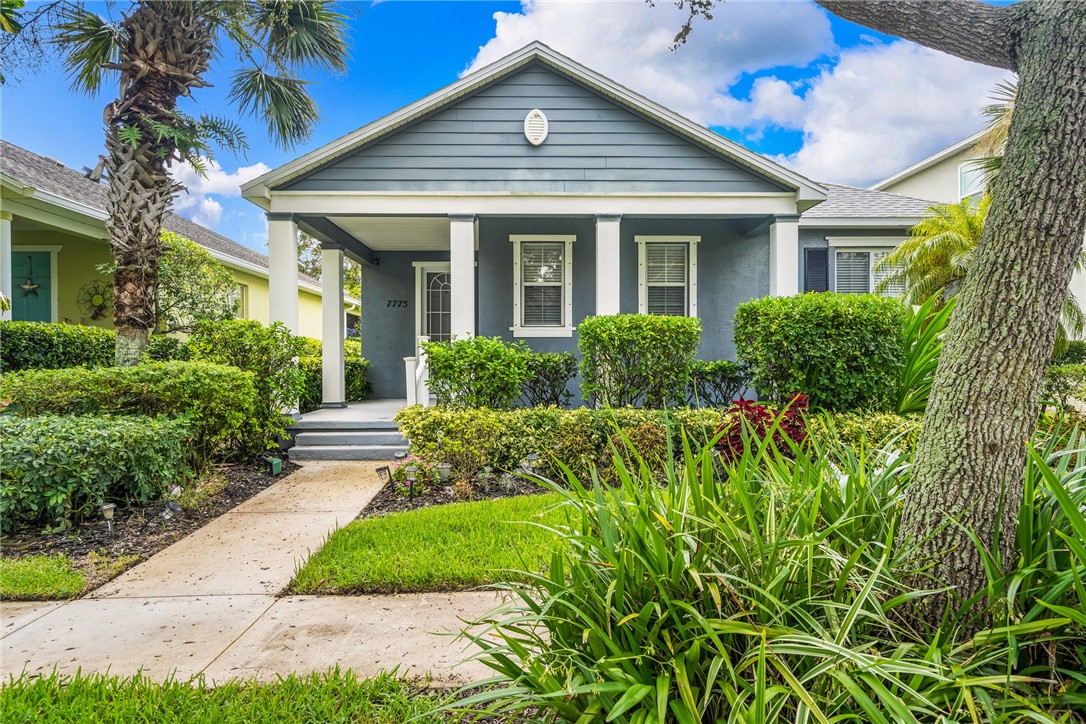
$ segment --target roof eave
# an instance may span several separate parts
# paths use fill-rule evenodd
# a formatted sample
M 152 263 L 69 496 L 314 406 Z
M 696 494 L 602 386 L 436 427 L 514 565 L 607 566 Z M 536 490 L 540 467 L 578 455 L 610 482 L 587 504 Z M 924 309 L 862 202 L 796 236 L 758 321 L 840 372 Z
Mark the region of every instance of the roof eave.
M 982 130 L 958 142 L 879 182 L 869 187 L 872 191 L 884 191 L 887 187 L 906 179 L 954 155 L 975 145 L 986 131 Z

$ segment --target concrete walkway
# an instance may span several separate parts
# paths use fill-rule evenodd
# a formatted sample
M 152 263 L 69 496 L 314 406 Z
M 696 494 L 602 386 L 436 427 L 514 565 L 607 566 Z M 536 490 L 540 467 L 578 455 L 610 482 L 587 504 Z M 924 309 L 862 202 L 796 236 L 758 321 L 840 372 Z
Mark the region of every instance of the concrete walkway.
M 474 662 L 457 665 L 465 656 L 465 643 L 453 640 L 464 619 L 476 618 L 498 604 L 497 595 L 485 592 L 353 597 L 277 596 L 309 554 L 319 548 L 331 532 L 354 519 L 381 487 L 374 470 L 383 462 L 306 463 L 302 469 L 95 591 L 90 597 L 63 603 L 2 603 L 0 609 L 0 675 L 73 673 L 78 669 L 124 675 L 141 671 L 154 679 L 203 675 L 212 682 L 236 678 L 274 680 L 277 675 L 323 671 L 338 664 L 364 677 L 398 665 L 404 675 L 432 675 L 435 684 L 456 685 L 487 676 L 488 670 Z

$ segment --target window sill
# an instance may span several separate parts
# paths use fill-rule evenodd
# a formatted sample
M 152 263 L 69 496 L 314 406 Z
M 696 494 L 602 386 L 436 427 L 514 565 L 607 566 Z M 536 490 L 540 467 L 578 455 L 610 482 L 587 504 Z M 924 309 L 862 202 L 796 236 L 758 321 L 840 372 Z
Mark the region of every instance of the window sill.
M 573 327 L 512 327 L 510 328 L 515 338 L 553 338 L 572 337 L 573 331 Z

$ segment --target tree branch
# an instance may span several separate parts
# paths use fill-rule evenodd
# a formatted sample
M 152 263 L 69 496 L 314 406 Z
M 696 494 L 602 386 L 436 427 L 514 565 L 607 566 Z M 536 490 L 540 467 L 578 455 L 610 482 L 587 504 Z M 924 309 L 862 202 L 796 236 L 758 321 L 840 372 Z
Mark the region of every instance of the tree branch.
M 974 0 L 892 0 L 814 0 L 822 7 L 841 18 L 887 34 L 911 40 L 925 46 L 977 63 L 1017 71 L 1017 57 L 1014 39 L 1014 10 L 1010 7 L 996 7 Z

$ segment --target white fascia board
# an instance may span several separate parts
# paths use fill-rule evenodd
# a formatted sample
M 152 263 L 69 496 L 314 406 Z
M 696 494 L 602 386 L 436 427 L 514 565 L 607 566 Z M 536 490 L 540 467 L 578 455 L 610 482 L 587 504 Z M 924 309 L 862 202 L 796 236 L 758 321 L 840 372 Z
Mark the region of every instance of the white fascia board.
M 544 44 L 536 41 L 434 93 L 263 175 L 241 186 L 243 196 L 266 208 L 267 194 L 272 185 L 281 184 L 303 174 L 341 154 L 349 152 L 423 116 L 442 108 L 454 100 L 490 83 L 535 60 L 539 60 L 599 93 L 636 110 L 664 126 L 770 178 L 794 189 L 797 200 L 815 203 L 826 198 L 828 190 L 809 179 L 767 159 L 557 53 Z
M 896 236 L 889 236 L 839 237 L 827 236 L 826 239 L 828 247 L 861 247 L 865 248 L 872 247 L 894 247 L 905 241 L 906 237 Z
M 882 191 L 889 186 L 912 176 L 976 144 L 986 131 L 982 130 L 968 137 L 933 155 L 928 157 L 890 177 L 870 186 L 870 190 Z
M 800 228 L 822 228 L 826 229 L 841 228 L 882 228 L 897 229 L 910 228 L 921 221 L 923 217 L 829 217 L 808 219 L 801 217 L 799 222 Z
M 347 192 L 321 193 L 293 191 L 272 193 L 271 212 L 335 216 L 369 215 L 380 216 L 441 216 L 461 214 L 492 215 L 672 215 L 723 216 L 792 215 L 796 214 L 795 194 L 791 191 L 762 194 L 639 194 L 620 195 L 548 194 L 502 194 L 458 195 L 436 194 L 382 194 Z

